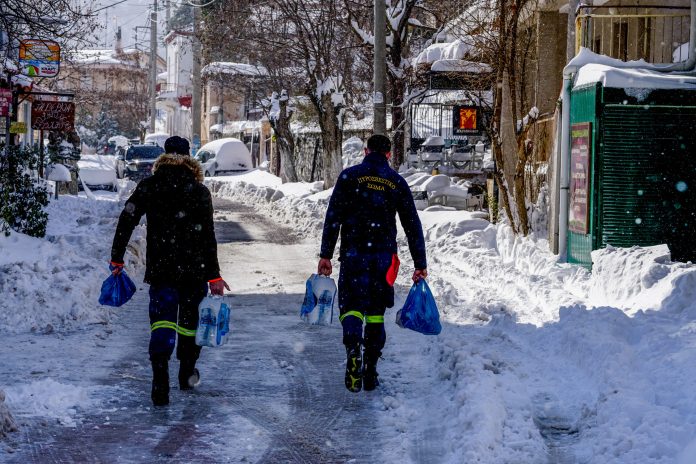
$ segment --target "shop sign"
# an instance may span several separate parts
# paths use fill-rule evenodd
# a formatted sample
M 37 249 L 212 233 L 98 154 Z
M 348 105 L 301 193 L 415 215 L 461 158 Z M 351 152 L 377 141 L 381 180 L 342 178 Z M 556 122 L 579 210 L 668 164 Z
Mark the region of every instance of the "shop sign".
M 32 105 L 31 114 L 32 128 L 36 130 L 43 130 L 65 132 L 70 132 L 74 130 L 74 124 L 75 108 L 74 103 L 70 102 L 36 101 Z
M 453 135 L 480 135 L 482 132 L 479 115 L 480 115 L 478 106 L 467 106 L 457 105 L 453 107 Z
M 20 41 L 19 58 L 21 73 L 30 77 L 56 77 L 60 69 L 60 45 L 54 41 L 35 39 L 29 39 Z
M 0 117 L 6 117 L 10 115 L 10 111 L 12 104 L 12 91 L 9 89 L 0 89 Z
M 25 122 L 13 121 L 10 126 L 10 133 L 13 134 L 25 134 L 27 131 L 26 123 Z

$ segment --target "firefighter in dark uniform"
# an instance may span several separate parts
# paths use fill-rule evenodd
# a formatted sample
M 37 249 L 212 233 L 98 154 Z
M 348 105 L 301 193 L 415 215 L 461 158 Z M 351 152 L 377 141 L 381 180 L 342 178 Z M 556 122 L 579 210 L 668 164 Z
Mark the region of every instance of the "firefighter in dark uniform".
M 327 211 L 323 232 L 318 273 L 329 276 L 332 271 L 331 259 L 340 233 L 341 240 L 340 251 L 339 300 L 340 318 L 343 328 L 343 340 L 347 353 L 345 384 L 350 391 L 373 390 L 379 385 L 376 367 L 386 340 L 384 325 L 384 310 L 394 305 L 394 283 L 398 270 L 396 213 L 406 234 L 415 269 L 413 276 L 414 282 L 427 276 L 427 268 L 425 246 L 421 225 L 410 190 L 405 180 L 389 166 L 391 143 L 384 135 L 374 135 L 367 141 L 363 163 L 346 169 L 339 175 Z
M 124 256 L 131 234 L 144 214 L 147 219 L 147 245 L 145 282 L 150 284 L 150 301 L 149 310 L 151 329 L 149 353 L 153 371 L 152 398 L 153 404 L 160 407 L 169 403 L 169 381 L 168 362 L 176 344 L 180 365 L 178 377 L 180 390 L 191 390 L 201 377 L 195 366 L 201 350 L 195 343 L 195 335 L 198 322 L 198 306 L 209 290 L 213 294 L 222 295 L 227 285 L 220 275 L 217 253 L 217 245 L 213 225 L 213 206 L 210 192 L 203 184 L 203 172 L 200 163 L 189 156 L 189 145 L 186 139 L 175 136 L 165 140 L 165 152 L 154 163 L 152 176 L 140 182 L 121 213 L 112 246 L 111 266 L 115 275 L 123 269 Z

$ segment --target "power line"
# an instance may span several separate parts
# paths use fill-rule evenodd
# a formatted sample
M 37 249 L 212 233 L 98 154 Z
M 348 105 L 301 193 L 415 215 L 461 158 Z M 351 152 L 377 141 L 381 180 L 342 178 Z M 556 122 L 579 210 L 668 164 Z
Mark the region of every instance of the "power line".
M 98 12 L 109 8 L 126 2 L 127 0 L 121 0 L 111 4 L 92 11 L 92 13 L 98 13 Z

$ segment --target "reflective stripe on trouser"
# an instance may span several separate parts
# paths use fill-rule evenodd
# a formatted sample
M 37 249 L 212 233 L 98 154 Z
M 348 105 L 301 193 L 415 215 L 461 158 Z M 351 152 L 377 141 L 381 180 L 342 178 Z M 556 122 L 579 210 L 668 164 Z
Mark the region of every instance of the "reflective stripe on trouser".
M 343 327 L 343 344 L 348 347 L 353 347 L 362 343 L 367 351 L 380 352 L 384 346 L 386 341 L 386 333 L 384 327 L 384 310 L 378 311 L 370 311 L 372 314 L 363 315 L 360 311 L 351 310 L 343 313 L 339 318 Z M 363 321 L 365 322 L 363 337 Z M 375 312 L 381 312 L 381 314 L 373 314 Z
M 149 311 L 151 327 L 151 334 L 149 348 L 150 358 L 157 357 L 164 357 L 169 358 L 173 352 L 175 344 L 177 345 L 177 359 L 197 359 L 201 348 L 195 344 L 195 335 L 198 322 L 198 305 L 207 292 L 207 286 L 204 282 L 186 285 L 150 285 L 150 302 Z

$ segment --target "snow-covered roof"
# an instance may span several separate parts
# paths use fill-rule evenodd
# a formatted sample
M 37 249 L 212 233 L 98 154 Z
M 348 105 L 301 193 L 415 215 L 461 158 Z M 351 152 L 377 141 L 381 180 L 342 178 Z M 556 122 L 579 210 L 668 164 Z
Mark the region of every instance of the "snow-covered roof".
M 252 65 L 243 63 L 225 62 L 213 62 L 203 67 L 202 72 L 203 77 L 216 74 L 239 75 L 253 77 L 258 77 L 267 76 L 268 74 L 267 70 L 260 66 Z
M 414 65 L 433 63 L 440 60 L 462 60 L 475 49 L 472 45 L 466 43 L 462 40 L 459 39 L 449 43 L 436 43 L 429 46 L 418 55 L 414 61 Z
M 604 87 L 616 88 L 687 89 L 696 89 L 696 76 L 670 72 L 659 72 L 660 65 L 652 65 L 643 60 L 626 62 L 603 55 L 599 55 L 586 48 L 582 48 L 578 55 L 569 62 L 568 67 L 578 67 L 575 82 L 575 87 L 601 82 Z
M 167 71 L 160 73 L 157 75 L 157 79 L 166 82 L 168 82 L 168 77 L 169 75 Z
M 261 121 L 253 121 L 243 120 L 241 121 L 227 121 L 221 131 L 223 135 L 235 135 L 239 133 L 248 130 L 257 130 L 261 128 Z
M 137 66 L 133 58 L 142 52 L 134 48 L 127 48 L 118 53 L 112 49 L 84 49 L 75 51 L 68 54 L 69 62 L 81 65 L 109 65 L 132 66 Z

